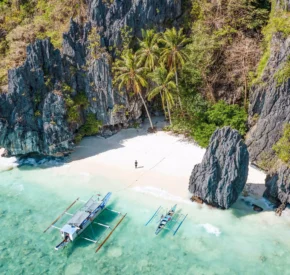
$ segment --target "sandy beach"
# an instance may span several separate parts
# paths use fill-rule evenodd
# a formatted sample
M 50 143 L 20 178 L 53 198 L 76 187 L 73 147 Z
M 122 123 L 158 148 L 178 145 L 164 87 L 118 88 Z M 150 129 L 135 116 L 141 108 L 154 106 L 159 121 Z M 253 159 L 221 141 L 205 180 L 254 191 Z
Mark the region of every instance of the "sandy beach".
M 8 247 L 1 256 L 5 266 L 0 267 L 0 271 L 13 270 L 13 274 L 20 274 L 22 269 L 38 275 L 46 270 L 46 274 L 91 274 L 96 270 L 98 274 L 161 274 L 176 274 L 176 270 L 181 274 L 262 274 L 265 269 L 269 270 L 269 274 L 282 274 L 283 264 L 289 260 L 290 235 L 289 230 L 290 213 L 287 208 L 281 217 L 276 216 L 270 204 L 262 197 L 265 174 L 250 166 L 247 184 L 243 193 L 234 205 L 226 211 L 191 202 L 188 187 L 189 178 L 195 164 L 200 163 L 206 151 L 182 136 L 162 131 L 163 121 L 157 122 L 159 132 L 152 134 L 146 134 L 147 124 L 141 129 L 125 129 L 107 139 L 95 136 L 84 139 L 69 158 L 64 161 L 48 160 L 41 165 L 33 159 L 26 160 L 30 165 L 12 169 L 17 166 L 16 158 L 0 158 L 0 171 L 6 170 L 1 174 L 0 211 L 0 219 L 5 230 L 0 239 L 0 247 Z M 43 234 L 43 230 L 78 197 L 85 201 L 93 194 L 105 194 L 110 191 L 114 194 L 109 207 L 128 214 L 124 222 L 112 236 L 110 240 L 102 249 L 101 254 L 96 255 L 94 245 L 81 240 L 62 254 L 54 252 L 54 246 L 59 243 L 59 231 L 52 231 L 48 234 Z M 179 213 L 188 214 L 187 218 L 176 236 L 167 231 L 159 237 L 154 234 L 156 228 L 155 221 L 147 226 L 145 224 L 160 206 L 165 210 L 177 203 Z M 253 211 L 252 203 L 262 207 L 265 211 L 259 212 Z M 35 250 L 35 239 L 43 240 Z M 137 159 L 140 167 L 135 170 L 134 163 Z M 177 269 L 172 269 L 172 262 L 178 265 Z M 10 262 L 11 258 L 16 259 L 16 264 Z M 209 265 L 214 272 L 208 272 Z M 64 223 L 60 221 L 56 226 L 60 226 Z M 81 207 L 82 202 L 74 207 Z M 39 264 L 33 265 L 36 259 Z
M 177 135 L 169 132 L 161 131 L 165 124 L 163 117 L 154 119 L 154 123 L 158 130 L 155 134 L 147 134 L 148 123 L 143 124 L 142 128 L 136 128 L 124 129 L 109 138 L 105 138 L 98 136 L 84 138 L 71 155 L 65 165 L 58 166 L 50 168 L 56 174 L 96 175 L 118 181 L 120 183 L 119 190 L 124 190 L 130 188 L 136 191 L 150 194 L 156 196 L 169 198 L 173 200 L 187 200 L 191 197 L 188 191 L 188 184 L 191 173 L 194 166 L 202 161 L 205 149 L 196 145 L 193 140 L 188 139 L 181 135 Z M 261 198 L 265 188 L 264 184 L 265 174 L 250 165 L 247 185 L 244 190 L 256 198 Z M 0 170 L 7 169 L 11 169 L 16 166 L 16 158 L 0 158 Z M 135 160 L 138 160 L 138 168 L 135 170 Z
M 55 167 L 54 172 L 62 174 L 72 173 L 88 175 L 99 175 L 122 182 L 120 189 L 132 188 L 137 191 L 151 194 L 151 195 L 170 198 L 173 200 L 187 200 L 191 197 L 188 191 L 188 184 L 191 173 L 194 166 L 202 161 L 205 150 L 194 143 L 193 141 L 186 138 L 182 135 L 177 135 L 167 132 L 162 131 L 164 124 L 163 118 L 155 118 L 154 122 L 158 129 L 158 132 L 151 134 L 147 134 L 148 124 L 144 124 L 142 128 L 136 129 L 123 129 L 118 133 L 106 139 L 98 136 L 85 138 L 70 157 L 69 164 L 61 167 Z M 262 196 L 264 189 L 264 184 L 265 174 L 262 172 L 250 166 L 246 190 L 257 198 Z M 135 160 L 139 162 L 136 170 L 134 164 Z

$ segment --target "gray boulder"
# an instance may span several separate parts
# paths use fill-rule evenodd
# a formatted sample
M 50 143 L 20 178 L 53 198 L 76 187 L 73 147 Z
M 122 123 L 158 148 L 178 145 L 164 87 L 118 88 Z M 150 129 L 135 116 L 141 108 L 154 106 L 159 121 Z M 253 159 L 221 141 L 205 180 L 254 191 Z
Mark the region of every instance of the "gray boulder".
M 216 130 L 212 136 L 208 147 L 201 163 L 195 166 L 192 172 L 189 183 L 189 191 L 196 197 L 211 205 L 225 209 L 229 208 L 237 199 L 245 186 L 248 174 L 249 156 L 248 150 L 237 130 L 233 130 L 229 127 L 224 127 L 224 128 Z
M 285 165 L 281 165 L 278 169 L 277 171 L 268 174 L 265 181 L 266 189 L 263 196 L 275 204 L 280 205 L 278 204 L 285 203 L 290 203 L 290 168 Z

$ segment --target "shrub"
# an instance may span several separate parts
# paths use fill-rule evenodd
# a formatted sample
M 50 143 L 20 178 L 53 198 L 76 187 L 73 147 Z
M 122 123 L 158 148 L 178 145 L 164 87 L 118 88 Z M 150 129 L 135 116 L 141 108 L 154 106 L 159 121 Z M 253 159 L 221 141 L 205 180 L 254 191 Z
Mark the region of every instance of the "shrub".
M 72 99 L 71 95 L 67 93 L 69 92 L 65 92 L 65 101 L 67 109 L 68 121 L 68 122 L 73 123 L 73 122 L 78 123 L 82 122 L 81 121 L 81 117 L 80 116 L 81 110 L 86 108 L 87 107 L 89 103 L 87 98 L 84 92 L 78 94 L 73 98 Z
M 93 113 L 89 113 L 87 116 L 85 124 L 82 126 L 80 128 L 77 133 L 75 137 L 75 142 L 78 143 L 79 143 L 84 136 L 90 136 L 98 134 L 102 125 L 102 123 L 98 120 L 96 119 L 94 114 Z
M 208 146 L 209 141 L 214 131 L 218 128 L 226 126 L 230 126 L 234 129 L 238 130 L 241 135 L 244 136 L 246 132 L 246 128 L 247 114 L 244 108 L 237 105 L 229 105 L 223 101 L 219 101 L 218 103 L 211 105 L 206 101 L 199 95 L 191 97 L 191 101 L 187 97 L 187 101 L 184 105 L 184 109 L 185 115 L 183 116 L 177 115 L 175 114 L 171 130 L 178 133 L 183 133 L 191 136 L 200 146 L 204 147 Z
M 282 137 L 279 140 L 273 147 L 273 149 L 276 153 L 279 159 L 286 163 L 289 163 L 290 157 L 290 125 L 289 123 L 284 126 L 283 133 Z

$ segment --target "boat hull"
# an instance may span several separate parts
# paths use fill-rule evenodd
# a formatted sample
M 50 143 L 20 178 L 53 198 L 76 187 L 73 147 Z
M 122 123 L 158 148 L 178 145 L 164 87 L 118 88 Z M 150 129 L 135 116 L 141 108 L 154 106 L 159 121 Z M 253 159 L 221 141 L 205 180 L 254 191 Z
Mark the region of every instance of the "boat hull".
M 92 224 L 95 219 L 101 214 L 109 200 L 111 196 L 111 193 L 108 193 L 104 198 L 96 210 L 91 213 L 87 219 L 83 222 L 82 227 L 77 230 L 76 233 L 75 237 L 71 238 L 66 235 L 67 234 L 66 232 L 62 232 L 62 237 L 64 238 L 62 242 L 58 244 L 55 248 L 55 250 L 59 250 L 64 248 L 65 247 L 70 243 L 74 241 L 77 237 L 79 237 L 88 226 Z
M 176 209 L 177 205 L 174 205 L 168 212 L 165 216 L 165 217 L 162 216 L 157 228 L 155 232 L 156 235 L 158 235 L 166 226 L 172 219 L 173 215 L 174 216 Z

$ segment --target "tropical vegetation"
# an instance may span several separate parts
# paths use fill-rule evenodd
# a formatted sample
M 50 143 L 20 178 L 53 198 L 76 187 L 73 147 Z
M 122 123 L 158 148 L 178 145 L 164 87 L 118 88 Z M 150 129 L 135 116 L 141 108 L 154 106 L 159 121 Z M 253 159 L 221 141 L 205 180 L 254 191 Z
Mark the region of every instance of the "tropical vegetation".
M 163 33 L 152 29 L 142 31 L 142 38 L 133 41 L 131 30 L 126 27 L 121 31 L 122 44 L 121 48 L 111 47 L 105 49 L 101 47 L 97 27 L 93 27 L 88 37 L 88 47 L 93 59 L 99 58 L 101 54 L 112 53 L 114 81 L 120 92 L 126 91 L 128 95 L 138 97 L 143 105 L 150 122 L 150 128 L 154 129 L 150 114 L 153 102 L 159 102 L 170 124 L 169 129 L 192 136 L 201 146 L 206 146 L 213 131 L 218 127 L 230 125 L 238 130 L 243 136 L 246 131 L 246 116 L 251 85 L 260 81 L 270 53 L 270 42 L 274 33 L 278 31 L 286 37 L 290 32 L 288 15 L 268 0 L 243 0 L 234 2 L 230 0 L 215 1 L 199 0 L 184 1 L 184 12 L 182 28 L 167 28 Z M 50 0 L 1 0 L 0 8 L 0 90 L 7 91 L 7 70 L 22 63 L 25 58 L 25 46 L 38 38 L 49 37 L 56 48 L 60 48 L 62 43 L 62 33 L 68 30 L 69 22 L 71 16 L 82 23 L 85 19 L 85 0 L 66 0 L 62 1 Z M 73 99 L 70 95 L 65 97 L 70 123 L 80 122 L 79 110 L 84 109 L 87 103 L 84 98 Z M 275 76 L 280 85 L 290 74 L 289 66 L 290 62 L 286 62 Z

